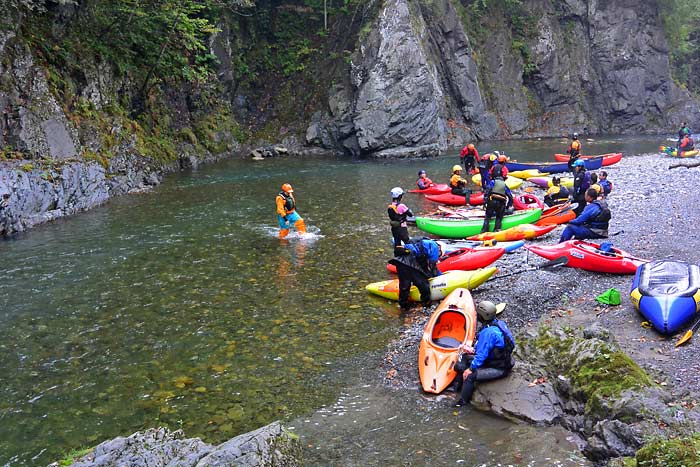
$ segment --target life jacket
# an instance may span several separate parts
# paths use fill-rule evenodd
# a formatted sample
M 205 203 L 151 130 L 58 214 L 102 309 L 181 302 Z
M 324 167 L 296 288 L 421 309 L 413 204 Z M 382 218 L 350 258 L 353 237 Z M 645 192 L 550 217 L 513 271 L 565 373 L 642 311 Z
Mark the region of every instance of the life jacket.
M 289 213 L 295 210 L 295 200 L 293 196 L 283 191 L 279 191 L 281 192 L 277 195 L 284 199 L 284 209 L 285 209 L 287 213 Z
M 591 184 L 590 187 L 591 188 L 595 189 L 599 195 L 602 194 L 603 194 L 603 190 L 602 186 L 598 183 L 593 183 L 595 184 Z
M 593 218 L 586 222 L 589 227 L 593 229 L 607 230 L 609 226 L 609 222 L 611 218 L 611 212 L 608 207 L 607 203 L 603 200 L 596 200 L 591 202 L 591 204 L 596 204 L 600 209 L 598 214 Z
M 450 180 L 450 187 L 453 189 L 461 189 L 465 186 L 466 182 L 460 175 L 454 174 L 453 174 Z
M 607 195 L 611 192 L 612 188 L 612 183 L 606 179 L 603 179 L 599 180 L 599 183 L 602 188 L 605 195 Z
M 580 152 L 581 145 L 579 141 L 577 140 L 573 140 L 569 148 L 569 153 L 572 158 L 578 156 Z
M 424 178 L 419 177 L 416 181 L 416 184 L 419 189 L 425 189 L 427 188 L 433 183 L 431 179 L 427 178 L 428 177 Z
M 574 181 L 574 195 L 577 196 L 582 197 L 590 186 L 590 174 L 585 171 L 584 172 L 580 172 L 576 174 Z
M 502 179 L 496 179 L 493 184 L 490 190 L 489 196 L 489 200 L 493 199 L 505 202 L 509 201 L 506 192 L 507 187 L 505 183 Z
M 506 168 L 504 164 L 500 163 L 498 163 L 492 167 L 490 172 L 492 180 L 493 179 L 495 179 L 499 178 L 503 180 L 505 180 L 506 177 L 505 172 Z
M 388 206 L 388 213 L 390 220 L 390 225 L 393 227 L 399 227 L 405 224 L 410 213 L 410 211 L 404 204 L 390 203 Z M 399 208 L 404 207 L 401 209 Z
M 690 135 L 686 134 L 683 139 L 681 143 L 680 148 L 682 151 L 689 151 L 694 149 L 694 143 L 693 139 Z
M 493 326 L 497 327 L 503 336 L 504 346 L 503 348 L 495 347 L 491 350 L 488 357 L 484 362 L 483 367 L 487 367 L 504 370 L 510 370 L 513 366 L 513 360 L 512 355 L 515 348 L 515 339 L 505 323 L 495 318 L 488 326 Z

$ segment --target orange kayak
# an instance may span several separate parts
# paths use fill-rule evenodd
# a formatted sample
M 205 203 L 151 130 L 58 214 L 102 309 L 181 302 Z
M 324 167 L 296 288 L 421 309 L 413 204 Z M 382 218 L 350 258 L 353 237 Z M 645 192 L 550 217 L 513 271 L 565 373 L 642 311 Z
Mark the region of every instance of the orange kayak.
M 457 288 L 448 295 L 438 306 L 427 323 L 420 343 L 418 361 L 420 379 L 424 391 L 437 394 L 443 391 L 454 379 L 457 374 L 454 367 L 459 358 L 459 346 L 464 343 L 472 345 L 474 340 L 477 320 L 474 303 L 470 292 L 463 288 Z
M 523 240 L 535 238 L 546 234 L 555 229 L 558 226 L 555 224 L 541 225 L 525 224 L 521 224 L 501 231 L 495 232 L 487 232 L 469 237 L 466 238 L 469 240 L 478 240 L 482 241 L 486 240 L 507 241 Z
M 534 225 L 542 226 L 554 224 L 555 225 L 566 223 L 574 219 L 576 215 L 571 207 L 571 203 L 567 203 L 556 205 L 546 209 L 543 213 L 541 217 Z

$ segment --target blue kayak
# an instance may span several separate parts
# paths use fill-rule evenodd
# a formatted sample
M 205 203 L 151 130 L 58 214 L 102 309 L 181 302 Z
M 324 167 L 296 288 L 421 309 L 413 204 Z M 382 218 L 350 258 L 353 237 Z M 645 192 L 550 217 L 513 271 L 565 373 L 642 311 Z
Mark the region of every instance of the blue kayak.
M 631 287 L 630 296 L 632 303 L 638 310 L 652 325 L 655 329 L 664 334 L 671 334 L 682 328 L 684 324 L 697 315 L 700 308 L 700 268 L 696 265 L 680 261 L 661 260 L 647 263 L 640 266 L 637 270 Z
M 536 169 L 543 173 L 556 173 L 569 172 L 568 162 L 529 162 L 521 163 L 513 161 L 507 161 L 506 166 L 509 171 L 519 171 Z M 595 170 L 600 169 L 603 165 L 603 156 L 598 156 L 585 159 L 578 159 L 583 161 L 584 165 L 587 170 Z

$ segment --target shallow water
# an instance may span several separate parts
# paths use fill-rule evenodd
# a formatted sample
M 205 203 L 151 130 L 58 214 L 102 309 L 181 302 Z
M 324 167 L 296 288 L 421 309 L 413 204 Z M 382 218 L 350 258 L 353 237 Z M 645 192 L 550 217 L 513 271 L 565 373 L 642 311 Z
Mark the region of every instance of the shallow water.
M 402 325 L 395 304 L 365 295 L 364 284 L 388 277 L 383 267 L 391 252 L 386 213 L 388 190 L 393 186 L 412 187 L 417 170 L 424 167 L 435 182 L 445 182 L 458 156 L 453 154 L 435 159 L 414 161 L 356 161 L 317 158 L 231 161 L 170 177 L 151 194 L 121 197 L 98 209 L 40 227 L 13 240 L 0 243 L 0 337 L 2 386 L 0 390 L 0 465 L 45 465 L 70 449 L 94 445 L 106 439 L 161 424 L 216 443 L 279 418 L 324 420 L 324 407 L 333 407 L 345 393 L 371 408 L 356 415 L 359 422 L 373 427 L 372 408 L 381 407 L 377 420 L 385 418 L 387 406 L 411 421 L 386 425 L 402 439 L 429 437 L 453 443 L 443 429 L 421 431 L 421 419 L 427 415 L 441 427 L 452 419 L 451 411 L 422 407 L 419 391 L 408 394 L 386 392 L 379 381 L 336 378 L 336 368 L 345 365 L 375 371 L 377 355 Z M 311 236 L 278 241 L 273 199 L 283 182 L 291 182 Z M 550 160 L 552 152 L 565 150 L 566 140 L 542 140 L 480 144 L 481 152 L 499 148 L 521 160 Z M 471 434 L 478 451 L 464 454 L 465 462 L 507 462 L 486 454 L 496 448 L 504 422 L 481 416 L 478 429 Z M 610 138 L 584 144 L 584 151 L 609 152 L 621 147 L 638 152 L 653 152 L 664 141 Z M 357 465 L 377 459 L 380 463 L 422 462 L 421 457 L 403 457 L 398 446 L 384 457 L 376 457 L 361 444 L 348 455 Z M 331 426 L 316 433 L 304 430 L 312 444 L 348 433 L 348 428 L 331 420 Z M 525 435 L 514 437 L 512 453 L 527 452 L 537 429 L 518 427 Z M 407 195 L 405 202 L 417 212 L 433 207 L 416 195 Z M 575 447 L 566 446 L 558 459 L 564 466 Z M 456 462 L 463 457 L 429 457 L 437 462 Z M 455 439 L 463 437 L 462 429 L 452 427 Z M 383 445 L 391 438 L 370 437 Z M 330 454 L 318 453 L 319 465 Z

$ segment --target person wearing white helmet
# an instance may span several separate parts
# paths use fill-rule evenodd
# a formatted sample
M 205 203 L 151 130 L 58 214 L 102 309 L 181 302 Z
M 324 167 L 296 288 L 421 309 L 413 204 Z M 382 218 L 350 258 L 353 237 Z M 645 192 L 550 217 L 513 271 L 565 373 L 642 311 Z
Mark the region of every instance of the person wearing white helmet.
M 460 407 L 470 402 L 477 381 L 484 381 L 502 378 L 509 374 L 515 363 L 513 353 L 516 344 L 513 335 L 504 322 L 496 319 L 497 309 L 496 305 L 492 302 L 484 300 L 477 305 L 477 320 L 482 326 L 477 336 L 475 349 L 464 344 L 459 348 L 463 352 L 459 362 L 454 369 L 463 373 L 457 375 L 455 389 L 459 391 L 461 385 L 461 398 L 456 402 L 455 407 Z
M 569 155 L 569 159 L 568 164 L 569 171 L 574 172 L 573 164 L 579 157 L 581 153 L 581 144 L 578 138 L 578 133 L 574 132 L 572 136 L 572 141 L 567 151 Z
M 296 201 L 294 195 L 292 186 L 288 183 L 284 183 L 276 198 L 276 210 L 280 227 L 279 238 L 284 240 L 290 232 L 292 225 L 296 228 L 299 234 L 302 235 L 306 233 L 306 226 L 304 220 L 296 211 Z
M 388 206 L 388 212 L 393 240 L 395 246 L 404 244 L 409 242 L 410 239 L 407 226 L 407 217 L 413 217 L 413 212 L 404 204 L 400 202 L 404 193 L 403 189 L 399 187 L 395 187 L 390 190 L 391 202 Z

